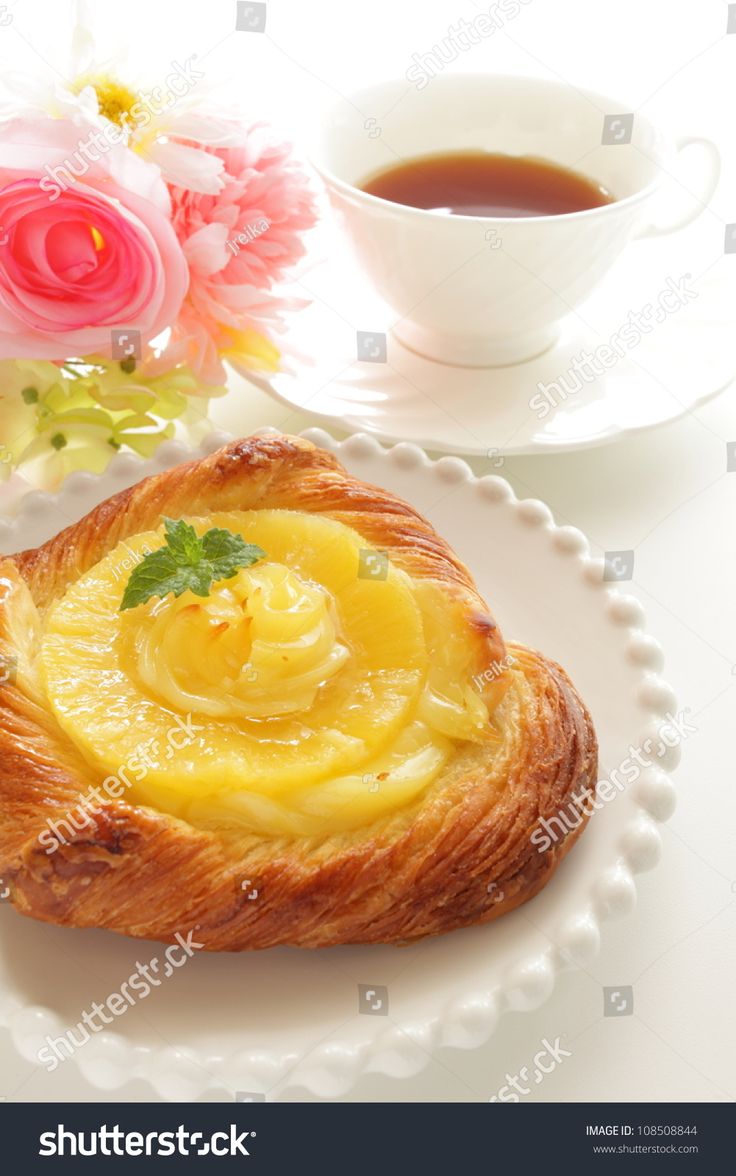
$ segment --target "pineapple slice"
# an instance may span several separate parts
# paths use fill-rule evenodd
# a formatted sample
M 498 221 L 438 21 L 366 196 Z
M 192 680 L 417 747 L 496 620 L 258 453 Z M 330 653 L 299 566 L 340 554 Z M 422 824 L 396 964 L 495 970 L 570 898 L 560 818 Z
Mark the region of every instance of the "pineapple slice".
M 189 520 L 200 534 L 213 526 L 232 530 L 266 551 L 265 559 L 214 585 L 208 598 L 167 596 L 121 613 L 120 604 L 130 567 L 164 543 L 162 529 L 130 537 L 80 578 L 47 614 L 39 661 L 43 687 L 60 725 L 93 767 L 131 790 L 128 798 L 209 826 L 244 827 L 271 834 L 316 835 L 363 825 L 416 798 L 438 774 L 458 741 L 492 739 L 487 709 L 478 691 L 468 684 L 468 653 L 436 586 L 420 584 L 390 564 L 384 577 L 364 573 L 366 542 L 349 527 L 328 517 L 288 510 L 229 511 Z
M 143 533 L 117 548 L 73 585 L 48 617 L 41 656 L 46 691 L 61 725 L 91 761 L 112 774 L 144 745 L 164 747 L 179 714 L 196 715 L 197 738 L 182 753 L 148 769 L 145 785 L 168 787 L 175 771 L 179 791 L 192 797 L 234 791 L 247 784 L 266 794 L 352 770 L 386 745 L 407 722 L 419 698 L 427 666 L 421 618 L 407 575 L 392 567 L 385 581 L 358 577 L 361 539 L 354 531 L 333 520 L 300 512 L 252 511 L 191 521 L 200 532 L 213 525 L 229 527 L 267 551 L 267 560 L 218 585 L 206 600 L 191 595 L 154 601 L 123 614 L 119 611 L 125 576 L 120 574 L 121 563 L 162 545 L 162 533 Z M 288 591 L 282 600 L 285 642 L 279 636 L 278 608 L 264 610 L 263 651 L 241 633 L 227 639 L 221 626 L 252 613 L 249 628 L 257 628 L 253 593 L 269 579 L 288 579 L 291 592 L 304 592 L 317 616 L 319 640 L 310 648 L 311 668 L 301 649 L 295 682 L 273 668 L 273 661 L 293 656 L 293 619 Z M 263 686 L 259 676 L 249 682 L 255 664 L 266 674 L 265 684 L 277 693 L 274 713 L 262 716 Z M 158 622 L 169 617 L 174 638 L 166 640 Z M 328 627 L 325 594 L 330 598 L 335 618 Z M 198 640 L 191 640 L 186 627 L 193 624 Z M 312 704 L 301 711 L 307 688 Z M 196 700 L 204 696 L 210 705 L 203 709 Z
M 329 682 L 350 657 L 349 648 L 337 638 L 338 619 L 325 590 L 304 580 L 282 564 L 270 563 L 241 570 L 234 578 L 215 586 L 206 602 L 189 592 L 176 599 L 171 596 L 149 602 L 132 618 L 130 613 L 122 619 L 123 658 L 132 665 L 149 693 L 175 709 L 226 719 L 266 718 L 307 711 L 314 705 L 319 688 Z
M 415 721 L 402 731 L 390 749 L 367 763 L 358 771 L 326 781 L 316 788 L 299 788 L 277 798 L 243 790 L 191 803 L 180 811 L 188 820 L 217 828 L 239 825 L 248 828 L 267 827 L 271 833 L 308 836 L 320 835 L 326 829 L 338 831 L 369 824 L 383 815 L 411 802 L 432 782 L 451 754 L 453 743 L 421 722 Z

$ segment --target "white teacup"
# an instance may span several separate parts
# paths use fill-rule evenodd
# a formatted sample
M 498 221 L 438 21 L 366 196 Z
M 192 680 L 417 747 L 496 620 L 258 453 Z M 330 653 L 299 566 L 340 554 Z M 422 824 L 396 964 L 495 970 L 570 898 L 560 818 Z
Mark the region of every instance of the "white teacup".
M 556 340 L 561 319 L 590 295 L 632 236 L 673 231 L 695 218 L 709 200 L 719 179 L 720 161 L 715 145 L 704 138 L 686 138 L 671 144 L 643 114 L 626 115 L 618 102 L 556 82 L 511 76 L 446 74 L 417 91 L 401 79 L 376 85 L 336 104 L 325 119 L 312 158 L 349 233 L 361 263 L 379 293 L 398 316 L 392 331 L 403 344 L 433 359 L 459 365 L 488 366 L 515 363 L 541 353 Z M 612 204 L 568 214 L 513 218 L 450 215 L 396 204 L 361 191 L 358 186 L 380 170 L 421 155 L 473 149 L 541 157 L 573 169 L 607 188 L 616 199 Z M 686 213 L 665 226 L 651 224 L 653 199 L 662 181 L 679 173 L 677 153 L 690 148 L 698 157 L 700 180 L 688 176 L 689 206 Z

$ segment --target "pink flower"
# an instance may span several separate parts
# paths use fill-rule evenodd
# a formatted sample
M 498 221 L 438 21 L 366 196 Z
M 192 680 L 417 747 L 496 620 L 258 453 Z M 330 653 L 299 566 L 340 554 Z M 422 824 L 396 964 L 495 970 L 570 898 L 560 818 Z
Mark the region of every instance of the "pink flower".
M 316 221 L 315 201 L 304 172 L 291 157 L 289 145 L 274 141 L 267 128 L 260 124 L 241 130 L 239 145 L 218 147 L 199 145 L 202 156 L 214 156 L 222 161 L 221 189 L 216 195 L 172 185 L 173 224 L 190 267 L 190 289 L 173 337 L 183 346 L 186 358 L 207 382 L 217 383 L 224 375 L 219 355 L 224 351 L 240 352 L 243 332 L 252 340 L 253 333 L 263 334 L 288 304 L 270 290 L 305 253 L 303 235 Z M 269 365 L 263 356 L 254 366 Z
M 171 224 L 169 195 L 158 171 L 118 143 L 92 157 L 80 154 L 80 128 L 68 121 L 32 117 L 15 119 L 0 128 L 3 149 L 0 167 L 0 358 L 14 357 L 58 359 L 95 354 L 110 356 L 113 329 L 138 330 L 144 343 L 175 322 L 188 286 L 188 266 Z

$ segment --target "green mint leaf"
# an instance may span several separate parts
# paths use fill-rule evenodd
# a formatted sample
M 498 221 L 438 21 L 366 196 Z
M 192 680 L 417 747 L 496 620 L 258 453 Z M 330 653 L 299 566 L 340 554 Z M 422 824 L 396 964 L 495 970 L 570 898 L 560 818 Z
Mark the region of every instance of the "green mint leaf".
M 120 612 L 137 607 L 153 597 L 163 598 L 169 594 L 179 597 L 187 590 L 200 597 L 208 597 L 213 583 L 232 578 L 240 568 L 249 567 L 267 554 L 258 546 L 246 543 L 241 536 L 224 529 L 212 528 L 200 538 L 192 526 L 182 520 L 164 519 L 167 545 L 147 555 L 133 571 L 124 592 Z
M 266 553 L 257 545 L 246 543 L 241 536 L 225 529 L 213 528 L 203 535 L 202 544 L 204 556 L 212 567 L 214 580 L 230 579 L 240 568 L 250 566 L 264 557 Z
M 202 542 L 197 535 L 194 527 L 182 520 L 175 521 L 165 517 L 164 521 L 167 546 L 178 565 L 185 566 L 199 563 L 202 557 Z
M 171 592 L 176 596 L 181 595 L 188 586 L 189 576 L 187 570 L 179 565 L 169 549 L 165 547 L 149 554 L 133 571 L 126 587 L 121 606 L 121 611 L 136 607 L 153 596 L 164 596 Z
M 201 563 L 187 569 L 188 581 L 188 587 L 194 595 L 201 597 L 207 597 L 214 581 L 211 568 L 206 563 Z

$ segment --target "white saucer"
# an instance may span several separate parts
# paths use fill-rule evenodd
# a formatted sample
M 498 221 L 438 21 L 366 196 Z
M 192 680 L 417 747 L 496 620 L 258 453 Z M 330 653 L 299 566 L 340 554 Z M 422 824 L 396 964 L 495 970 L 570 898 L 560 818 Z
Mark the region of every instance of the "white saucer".
M 706 225 L 670 237 L 633 243 L 603 284 L 564 324 L 559 341 L 547 352 L 525 363 L 499 368 L 465 368 L 436 363 L 409 350 L 390 333 L 396 316 L 377 297 L 355 263 L 336 260 L 349 257 L 348 245 L 337 237 L 327 259 L 300 281 L 298 291 L 314 300 L 287 320 L 285 370 L 257 384 L 283 402 L 342 428 L 368 431 L 384 441 L 408 440 L 434 451 L 483 456 L 560 452 L 596 446 L 677 419 L 726 387 L 736 373 L 736 349 L 733 345 L 736 298 L 736 258 L 723 255 L 722 236 Z M 540 405 L 540 383 L 547 387 L 569 372 L 571 361 L 585 351 L 593 354 L 648 304 L 657 307 L 660 293 L 686 275 L 697 297 L 649 328 L 634 347 L 621 341 L 615 363 L 588 382 L 567 376 L 568 399 L 552 391 L 553 406 Z M 386 335 L 386 362 L 357 361 L 357 331 Z

